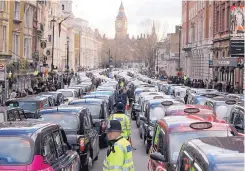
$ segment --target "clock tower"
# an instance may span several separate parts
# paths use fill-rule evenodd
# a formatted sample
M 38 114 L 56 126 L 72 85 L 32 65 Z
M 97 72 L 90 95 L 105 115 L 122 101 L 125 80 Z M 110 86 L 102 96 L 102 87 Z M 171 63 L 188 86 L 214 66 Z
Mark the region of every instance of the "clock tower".
M 115 25 L 115 29 L 116 33 L 115 37 L 119 39 L 123 39 L 127 37 L 127 18 L 124 11 L 124 7 L 122 1 L 119 9 L 119 12 L 116 18 Z

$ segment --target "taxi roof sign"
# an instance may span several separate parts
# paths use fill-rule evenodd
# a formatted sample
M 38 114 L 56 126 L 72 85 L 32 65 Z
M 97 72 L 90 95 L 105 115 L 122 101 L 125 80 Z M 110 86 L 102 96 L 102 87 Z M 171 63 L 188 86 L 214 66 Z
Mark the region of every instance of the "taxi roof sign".
M 152 99 L 163 99 L 163 97 L 161 96 L 156 96 Z
M 194 122 L 196 123 L 191 123 L 190 126 L 192 129 L 202 130 L 203 129 L 208 129 L 212 127 L 212 123 L 208 122 Z
M 163 101 L 161 104 L 164 106 L 169 106 L 173 105 L 173 102 L 171 101 Z
M 211 98 L 219 96 L 220 95 L 214 94 L 203 94 L 202 96 L 206 97 Z
M 233 105 L 237 103 L 235 100 L 227 100 L 225 103 L 229 105 Z
M 190 114 L 196 113 L 200 112 L 200 109 L 196 108 L 188 108 L 184 109 L 184 112 Z

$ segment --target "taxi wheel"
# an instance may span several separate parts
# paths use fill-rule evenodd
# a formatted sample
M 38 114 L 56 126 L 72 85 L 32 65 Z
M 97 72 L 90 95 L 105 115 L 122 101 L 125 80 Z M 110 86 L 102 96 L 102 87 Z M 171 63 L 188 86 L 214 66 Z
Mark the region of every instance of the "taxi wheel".
M 150 145 L 149 147 L 148 143 L 146 143 L 146 154 L 150 154 L 149 153 Z
M 99 153 L 94 159 L 94 161 L 98 160 L 98 157 Z
M 82 168 L 82 171 L 91 171 L 92 169 L 92 168 L 93 163 L 92 165 L 93 162 L 89 151 L 87 155 L 90 156 L 88 158 L 88 162 L 86 166 L 85 164 Z

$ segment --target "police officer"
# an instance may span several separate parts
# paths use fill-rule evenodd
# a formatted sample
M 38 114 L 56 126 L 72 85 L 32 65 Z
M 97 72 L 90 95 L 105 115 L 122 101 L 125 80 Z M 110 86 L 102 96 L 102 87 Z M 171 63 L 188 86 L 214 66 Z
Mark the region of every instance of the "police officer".
M 129 117 L 125 114 L 124 113 L 124 104 L 120 102 L 119 102 L 116 107 L 116 113 L 115 113 L 110 116 L 110 120 L 118 120 L 120 123 L 122 128 L 122 132 L 121 135 L 128 140 L 129 140 L 131 133 L 131 125 Z
M 103 171 L 134 171 L 134 166 L 132 154 L 132 149 L 130 144 L 126 139 L 121 136 L 121 132 L 122 130 L 120 122 L 116 120 L 111 120 L 108 125 L 107 133 L 109 146 L 108 149 L 106 159 L 104 160 L 103 167 Z

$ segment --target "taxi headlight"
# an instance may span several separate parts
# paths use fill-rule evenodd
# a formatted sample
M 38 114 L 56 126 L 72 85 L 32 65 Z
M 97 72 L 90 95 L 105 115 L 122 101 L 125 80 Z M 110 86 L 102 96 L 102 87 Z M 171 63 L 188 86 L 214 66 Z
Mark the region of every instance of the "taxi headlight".
M 149 132 L 151 133 L 149 133 L 152 138 L 154 134 L 154 133 L 153 129 L 152 131 Z

